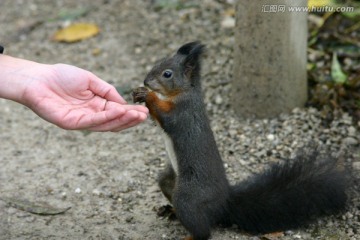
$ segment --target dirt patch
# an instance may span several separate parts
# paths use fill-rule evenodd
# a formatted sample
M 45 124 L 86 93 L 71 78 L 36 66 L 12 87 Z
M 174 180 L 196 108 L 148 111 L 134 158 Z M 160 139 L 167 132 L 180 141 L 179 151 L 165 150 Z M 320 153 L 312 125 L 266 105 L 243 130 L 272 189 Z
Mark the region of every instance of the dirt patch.
M 243 179 L 252 173 L 261 171 L 269 162 L 291 156 L 295 150 L 311 140 L 331 148 L 336 155 L 341 148 L 359 144 L 358 134 L 350 117 L 342 114 L 328 126 L 322 126 L 320 113 L 313 109 L 296 110 L 292 113 L 269 120 L 238 120 L 229 107 L 233 35 L 228 25 L 222 25 L 226 10 L 233 8 L 229 2 L 212 0 L 199 2 L 193 1 L 196 5 L 180 8 L 169 6 L 155 8 L 151 1 L 106 0 L 93 2 L 81 1 L 1 0 L 0 9 L 5 9 L 0 16 L 0 38 L 8 54 L 46 63 L 62 62 L 76 65 L 92 71 L 107 81 L 117 86 L 124 96 L 130 100 L 129 90 L 140 85 L 147 71 L 155 61 L 168 55 L 183 43 L 197 39 L 208 45 L 208 52 L 204 62 L 204 76 L 205 98 L 214 130 L 229 178 L 233 182 Z M 0 100 L 0 196 L 21 198 L 37 202 L 43 201 L 61 208 L 72 207 L 64 214 L 49 216 L 39 216 L 10 207 L 0 200 L 0 239 L 180 239 L 188 234 L 177 221 L 158 218 L 155 211 L 158 207 L 167 203 L 157 187 L 156 180 L 158 172 L 163 169 L 167 159 L 162 140 L 153 124 L 150 120 L 140 126 L 118 133 L 92 133 L 62 130 L 42 120 L 25 107 L 10 101 Z M 283 239 L 309 239 L 333 236 L 337 239 L 357 239 L 360 213 L 354 206 L 344 215 L 322 220 L 319 224 L 302 231 L 288 231 Z M 54 43 L 49 40 L 53 33 L 61 26 L 68 23 L 58 13 L 89 8 L 85 14 L 73 21 L 96 23 L 101 29 L 100 35 L 82 42 L 71 44 Z M 216 229 L 213 233 L 213 239 L 260 239 L 245 235 L 234 229 Z M 359 162 L 351 156 L 348 161 L 358 167 Z M 358 201 L 359 195 L 353 198 Z

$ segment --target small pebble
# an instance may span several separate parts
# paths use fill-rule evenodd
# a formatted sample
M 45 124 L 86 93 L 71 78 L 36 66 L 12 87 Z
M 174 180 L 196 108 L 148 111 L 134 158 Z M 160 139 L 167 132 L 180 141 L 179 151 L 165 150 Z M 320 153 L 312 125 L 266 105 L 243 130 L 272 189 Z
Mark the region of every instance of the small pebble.
M 360 171 L 360 162 L 353 162 L 352 165 L 353 169 L 359 171 Z
M 235 27 L 235 18 L 233 17 L 226 17 L 222 20 L 221 25 L 224 28 L 231 28 Z
M 98 189 L 94 189 L 92 192 L 93 195 L 99 196 L 101 193 Z
M 138 54 L 142 53 L 142 49 L 140 47 L 136 47 L 138 48 L 135 48 L 135 54 Z
M 356 132 L 357 132 L 356 128 L 353 126 L 349 126 L 351 127 L 348 127 L 347 131 L 348 129 L 348 135 L 351 136 L 356 136 Z
M 358 140 L 355 138 L 351 137 L 347 137 L 343 139 L 342 142 L 344 145 L 356 145 L 358 144 Z
M 217 95 L 215 99 L 215 103 L 218 105 L 221 105 L 223 102 L 223 98 L 219 95 Z
M 126 217 L 125 221 L 129 223 L 133 221 L 134 217 L 133 216 L 129 216 L 127 217 Z
M 66 192 L 62 192 L 61 194 L 61 198 L 65 199 L 67 197 L 67 193 Z
M 275 138 L 276 137 L 272 134 L 268 134 L 266 137 L 269 141 L 273 141 Z

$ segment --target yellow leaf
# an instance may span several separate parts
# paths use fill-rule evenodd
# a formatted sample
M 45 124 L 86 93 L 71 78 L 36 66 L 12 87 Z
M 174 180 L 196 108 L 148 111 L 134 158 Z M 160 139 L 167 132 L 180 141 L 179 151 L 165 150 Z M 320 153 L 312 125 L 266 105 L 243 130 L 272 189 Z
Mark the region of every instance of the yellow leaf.
M 52 40 L 60 42 L 68 42 L 68 43 L 80 41 L 94 36 L 98 34 L 99 33 L 99 29 L 97 25 L 93 24 L 85 23 L 74 23 L 65 28 L 61 29 L 55 33 L 53 37 L 52 36 Z
M 332 4 L 332 0 L 308 0 L 308 6 L 309 8 L 313 7 L 317 8 L 318 7 L 331 6 Z
M 235 8 L 230 8 L 226 10 L 225 9 L 224 15 L 227 16 L 231 16 L 231 17 L 235 16 Z

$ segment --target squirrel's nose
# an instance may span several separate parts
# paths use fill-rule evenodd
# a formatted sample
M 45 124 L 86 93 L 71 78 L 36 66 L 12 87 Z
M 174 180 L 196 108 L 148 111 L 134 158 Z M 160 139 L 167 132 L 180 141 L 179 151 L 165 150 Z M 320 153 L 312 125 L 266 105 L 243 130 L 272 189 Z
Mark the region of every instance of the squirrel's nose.
M 149 81 L 150 81 L 147 77 L 144 81 L 144 86 L 148 87 L 149 85 Z

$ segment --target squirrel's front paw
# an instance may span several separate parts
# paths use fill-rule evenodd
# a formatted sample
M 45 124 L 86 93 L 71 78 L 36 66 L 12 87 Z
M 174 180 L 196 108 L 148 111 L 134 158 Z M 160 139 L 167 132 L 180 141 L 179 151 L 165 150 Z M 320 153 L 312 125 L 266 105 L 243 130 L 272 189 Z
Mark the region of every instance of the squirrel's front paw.
M 139 88 L 134 89 L 132 93 L 133 98 L 133 102 L 135 103 L 139 102 L 142 103 L 140 102 L 145 102 L 147 94 L 148 94 L 149 90 L 147 88 L 143 87 L 139 87 Z

